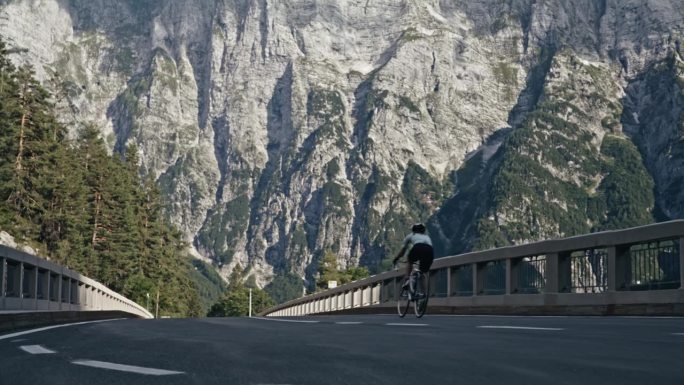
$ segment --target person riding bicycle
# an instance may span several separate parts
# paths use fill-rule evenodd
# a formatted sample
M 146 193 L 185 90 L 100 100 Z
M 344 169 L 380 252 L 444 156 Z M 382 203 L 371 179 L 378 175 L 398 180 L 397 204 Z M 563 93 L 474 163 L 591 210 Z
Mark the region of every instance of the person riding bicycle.
M 409 283 L 408 279 L 411 273 L 413 264 L 419 262 L 419 271 L 424 274 L 428 273 L 433 262 L 434 258 L 434 255 L 431 238 L 426 234 L 426 229 L 425 225 L 421 223 L 417 223 L 412 226 L 411 233 L 404 239 L 402 248 L 392 262 L 396 265 L 397 261 L 408 251 L 408 261 L 406 273 L 406 281 L 405 286 Z M 422 292 L 425 292 L 424 287 Z

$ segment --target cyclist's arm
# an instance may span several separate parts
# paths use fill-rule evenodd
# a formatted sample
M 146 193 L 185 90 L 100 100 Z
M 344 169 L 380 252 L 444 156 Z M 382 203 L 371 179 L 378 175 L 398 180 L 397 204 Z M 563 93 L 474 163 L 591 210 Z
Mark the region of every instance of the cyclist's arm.
M 393 262 L 395 265 L 397 262 L 404 254 L 405 253 L 408 246 L 405 244 L 402 248 L 398 253 L 394 259 Z

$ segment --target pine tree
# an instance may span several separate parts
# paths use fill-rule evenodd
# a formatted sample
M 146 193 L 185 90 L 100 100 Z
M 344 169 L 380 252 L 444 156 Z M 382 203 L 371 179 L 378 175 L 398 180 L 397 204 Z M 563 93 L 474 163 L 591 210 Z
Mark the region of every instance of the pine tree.
M 14 211 L 8 205 L 8 200 L 13 191 L 12 182 L 14 175 L 14 158 L 17 152 L 18 127 L 16 123 L 18 116 L 22 113 L 18 98 L 19 88 L 16 77 L 16 69 L 8 58 L 5 43 L 0 40 L 0 225 L 4 228 L 11 229 L 16 222 L 17 216 Z
M 250 289 L 252 292 L 252 312 L 256 314 L 274 305 L 273 299 L 269 296 L 267 292 L 256 287 L 251 288 L 247 286 L 244 277 L 244 272 L 239 264 L 233 270 L 229 278 L 229 285 L 226 291 L 221 297 L 210 309 L 207 315 L 210 317 L 224 317 L 247 316 L 249 312 L 249 303 Z
M 322 290 L 328 288 L 328 281 L 340 281 L 340 273 L 338 267 L 337 258 L 335 254 L 330 250 L 326 250 L 323 256 L 319 262 L 318 269 L 319 276 L 316 280 L 316 285 L 318 289 Z
M 4 43 L 0 40 L 0 229 L 9 231 L 21 240 L 30 242 L 44 254 L 58 262 L 97 280 L 140 303 L 146 303 L 147 295 L 159 293 L 161 314 L 176 316 L 197 316 L 202 314 L 201 303 L 195 283 L 190 277 L 194 272 L 181 234 L 164 217 L 161 195 L 151 176 L 141 182 L 136 146 L 130 146 L 124 154 L 109 154 L 97 128 L 90 124 L 82 126 L 77 140 L 71 143 L 66 140 L 67 128 L 56 120 L 50 94 L 41 87 L 28 67 L 16 69 L 8 59 Z

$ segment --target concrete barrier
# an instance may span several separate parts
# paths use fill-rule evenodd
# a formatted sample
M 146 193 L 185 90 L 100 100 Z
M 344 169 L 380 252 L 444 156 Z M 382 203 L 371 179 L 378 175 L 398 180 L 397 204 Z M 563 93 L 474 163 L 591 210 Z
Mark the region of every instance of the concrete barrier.
M 140 318 L 128 312 L 118 311 L 46 311 L 43 312 L 0 313 L 0 332 L 6 332 L 57 324 L 91 321 L 122 318 Z
M 65 316 L 65 314 L 87 312 L 99 313 L 104 312 L 119 312 L 142 318 L 153 318 L 152 314 L 143 307 L 136 303 L 111 290 L 102 284 L 67 268 L 33 255 L 5 246 L 0 246 L 0 314 L 4 312 L 27 312 L 26 318 L 36 317 L 38 322 L 47 317 L 36 312 L 56 312 L 55 317 Z M 80 317 L 98 317 L 95 313 Z M 16 320 L 22 317 L 12 315 Z

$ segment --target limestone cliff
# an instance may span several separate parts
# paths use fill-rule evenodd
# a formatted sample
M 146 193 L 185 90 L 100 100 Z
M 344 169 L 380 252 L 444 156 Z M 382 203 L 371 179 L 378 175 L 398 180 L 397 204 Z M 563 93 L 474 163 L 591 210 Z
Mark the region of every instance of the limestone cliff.
M 17 62 L 30 63 L 54 92 L 64 120 L 75 130 L 84 122 L 97 123 L 113 152 L 134 141 L 140 147 L 141 172 L 155 177 L 165 193 L 170 218 L 184 233 L 198 255 L 215 260 L 226 275 L 237 264 L 248 268 L 262 286 L 279 272 L 290 271 L 310 280 L 324 249 L 337 253 L 341 267 L 362 264 L 375 268 L 394 251 L 411 221 L 428 221 L 441 255 L 482 247 L 563 235 L 684 215 L 681 39 L 684 28 L 684 14 L 677 0 L 462 1 L 352 0 L 162 0 L 16 0 L 0 2 L 0 34 L 14 50 Z M 616 198 L 632 210 L 617 223 L 609 223 Z M 617 168 L 623 160 L 635 168 L 628 170 Z

